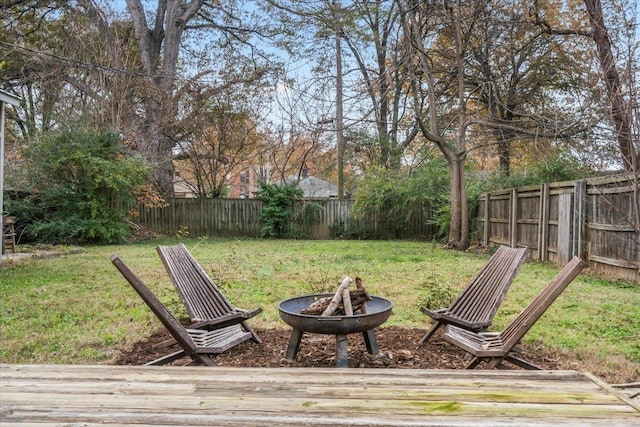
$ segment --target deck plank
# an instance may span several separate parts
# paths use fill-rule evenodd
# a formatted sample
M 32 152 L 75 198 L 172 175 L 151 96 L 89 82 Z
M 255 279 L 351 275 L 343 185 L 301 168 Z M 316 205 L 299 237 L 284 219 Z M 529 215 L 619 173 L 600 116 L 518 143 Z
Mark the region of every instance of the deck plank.
M 0 365 L 0 422 L 1 426 L 114 425 L 250 426 L 281 425 L 382 426 L 485 425 L 578 426 L 601 425 L 640 426 L 640 410 L 590 374 L 573 371 L 499 371 L 304 368 L 152 367 L 99 365 L 91 366 L 67 365 Z

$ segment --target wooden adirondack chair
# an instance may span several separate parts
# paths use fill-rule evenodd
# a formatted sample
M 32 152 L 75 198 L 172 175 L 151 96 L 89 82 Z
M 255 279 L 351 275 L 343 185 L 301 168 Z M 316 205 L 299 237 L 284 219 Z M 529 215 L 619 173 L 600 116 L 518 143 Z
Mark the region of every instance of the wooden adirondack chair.
M 524 336 L 564 290 L 586 265 L 580 258 L 574 257 L 569 263 L 565 265 L 553 280 L 503 331 L 498 333 L 492 332 L 473 332 L 449 325 L 443 337 L 447 341 L 461 348 L 475 357 L 471 360 L 466 369 L 473 369 L 484 361 L 486 369 L 498 367 L 505 361 L 525 369 L 541 369 L 541 368 L 514 355 L 516 346 Z
M 261 340 L 252 328 L 245 321 L 260 313 L 263 308 L 258 308 L 248 311 L 234 307 L 183 244 L 173 246 L 158 246 L 157 251 L 193 323 L 191 327 L 203 329 L 214 329 L 232 326 L 236 327 L 238 335 L 248 331 L 253 341 L 261 344 Z
M 436 310 L 430 310 L 424 307 L 420 310 L 431 317 L 435 322 L 419 342 L 419 346 L 429 340 L 441 326 L 451 324 L 472 331 L 486 330 L 490 325 L 514 278 L 527 255 L 527 248 L 512 248 L 501 245 L 485 265 L 449 307 Z
M 122 262 L 118 256 L 113 255 L 110 260 L 162 323 L 181 348 L 180 350 L 150 362 L 145 365 L 163 365 L 187 356 L 192 359 L 191 364 L 202 364 L 210 366 L 214 366 L 213 355 L 219 354 L 232 347 L 251 338 L 251 334 L 245 331 L 242 336 L 237 334 L 234 326 L 212 330 L 185 328 L 166 308 L 136 275 Z

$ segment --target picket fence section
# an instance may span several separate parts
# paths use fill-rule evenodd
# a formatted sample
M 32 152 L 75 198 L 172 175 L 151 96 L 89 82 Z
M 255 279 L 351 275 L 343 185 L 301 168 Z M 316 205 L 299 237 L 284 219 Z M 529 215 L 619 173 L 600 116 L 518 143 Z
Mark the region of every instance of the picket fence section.
M 246 199 L 231 199 L 217 198 L 213 199 L 197 198 L 169 198 L 162 206 L 148 207 L 142 206 L 138 208 L 136 222 L 141 225 L 162 235 L 200 237 L 210 236 L 231 237 L 259 237 L 262 226 L 260 219 L 260 214 L 263 204 L 262 200 Z
M 135 222 L 161 235 L 201 237 L 209 236 L 228 237 L 260 237 L 263 224 L 260 218 L 260 213 L 264 204 L 262 200 L 250 199 L 198 199 L 170 198 L 163 206 L 151 207 L 139 207 L 136 212 Z M 293 237 L 316 239 L 352 238 L 400 238 L 433 239 L 436 227 L 431 222 L 432 214 L 429 205 L 416 205 L 408 219 L 401 224 L 385 216 L 384 212 L 373 214 L 357 220 L 352 215 L 354 200 L 300 200 L 294 205 Z
M 640 283 L 640 234 L 638 177 L 622 176 L 591 178 L 577 181 L 546 184 L 497 191 L 484 194 L 480 199 L 478 219 L 480 235 L 485 245 L 494 243 L 517 247 L 529 247 L 533 259 L 544 261 L 549 260 L 563 264 L 574 256 L 579 256 L 588 261 L 592 269 Z

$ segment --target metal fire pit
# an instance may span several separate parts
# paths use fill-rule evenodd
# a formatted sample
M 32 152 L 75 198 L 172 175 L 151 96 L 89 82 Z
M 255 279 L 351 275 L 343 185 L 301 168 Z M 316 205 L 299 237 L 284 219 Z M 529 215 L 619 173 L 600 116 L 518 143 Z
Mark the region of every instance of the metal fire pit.
M 279 305 L 279 314 L 283 321 L 293 328 L 286 353 L 286 359 L 295 360 L 301 341 L 304 332 L 332 335 L 336 336 L 337 367 L 348 367 L 347 334 L 362 333 L 369 353 L 375 355 L 379 352 L 377 342 L 373 330 L 385 322 L 391 314 L 393 304 L 388 299 L 372 296 L 372 300 L 365 304 L 367 313 L 350 316 L 325 316 L 300 314 L 300 312 L 314 302 L 325 297 L 331 297 L 335 294 L 313 294 L 293 298 L 282 301 Z

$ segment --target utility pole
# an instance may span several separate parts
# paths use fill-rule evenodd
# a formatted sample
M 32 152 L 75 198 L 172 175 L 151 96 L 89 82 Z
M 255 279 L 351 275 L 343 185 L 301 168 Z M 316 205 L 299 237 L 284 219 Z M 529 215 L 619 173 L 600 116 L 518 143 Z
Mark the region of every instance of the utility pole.
M 344 153 L 345 149 L 344 145 L 343 126 L 343 95 L 342 66 L 341 43 L 341 26 L 340 17 L 341 9 L 340 0 L 334 0 L 335 28 L 336 58 L 336 135 L 338 166 L 338 199 L 344 199 Z

